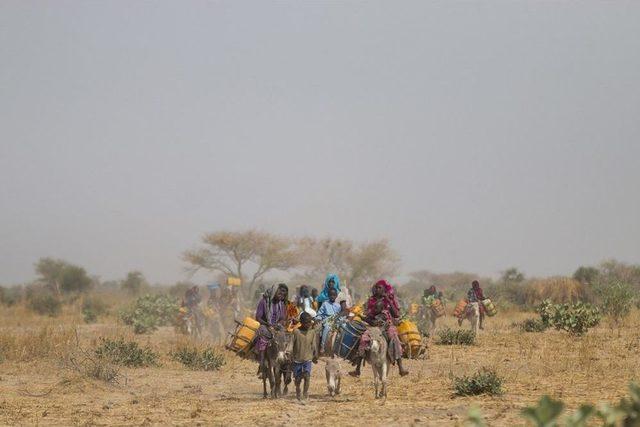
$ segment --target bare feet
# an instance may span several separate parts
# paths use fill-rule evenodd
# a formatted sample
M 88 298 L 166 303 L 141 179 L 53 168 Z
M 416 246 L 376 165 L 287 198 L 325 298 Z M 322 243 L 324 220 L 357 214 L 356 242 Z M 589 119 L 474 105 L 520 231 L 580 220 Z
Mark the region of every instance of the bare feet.
M 356 370 L 348 372 L 348 376 L 349 374 L 350 376 L 358 378 L 360 376 L 360 372 L 359 372 Z
M 400 376 L 405 376 L 409 374 L 409 371 L 407 370 L 400 370 L 399 372 Z

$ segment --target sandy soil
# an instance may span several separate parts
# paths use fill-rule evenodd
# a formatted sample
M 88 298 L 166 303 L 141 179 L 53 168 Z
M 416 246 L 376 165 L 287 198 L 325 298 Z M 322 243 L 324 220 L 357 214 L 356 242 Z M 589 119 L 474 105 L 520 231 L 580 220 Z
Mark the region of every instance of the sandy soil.
M 385 403 L 374 399 L 371 371 L 366 367 L 360 380 L 344 376 L 341 396 L 331 399 L 326 394 L 323 362 L 314 366 L 310 400 L 304 405 L 295 400 L 293 387 L 290 396 L 279 400 L 262 399 L 262 385 L 255 375 L 257 365 L 227 353 L 227 363 L 221 370 L 213 372 L 193 372 L 170 360 L 165 355 L 177 339 L 171 328 L 164 328 L 149 337 L 135 338 L 163 352 L 162 366 L 157 368 L 123 369 L 119 384 L 108 384 L 74 375 L 54 360 L 6 361 L 0 364 L 0 424 L 13 425 L 350 425 L 462 425 L 469 408 L 474 405 L 480 408 L 490 426 L 523 425 L 518 411 L 544 394 L 562 398 L 571 409 L 585 402 L 615 401 L 625 395 L 629 380 L 640 378 L 640 317 L 636 312 L 631 323 L 619 333 L 604 326 L 581 338 L 572 338 L 563 332 L 522 333 L 511 327 L 509 323 L 523 315 L 492 319 L 477 345 L 471 347 L 431 345 L 428 359 L 409 361 L 410 376 L 401 378 L 394 367 L 389 382 L 389 396 Z M 470 373 L 483 366 L 495 368 L 504 379 L 505 392 L 502 396 L 454 397 L 451 376 Z M 81 341 L 87 344 L 97 336 L 118 333 L 112 325 L 80 326 Z M 342 367 L 345 372 L 351 368 L 343 361 Z M 453 326 L 453 318 L 444 322 Z

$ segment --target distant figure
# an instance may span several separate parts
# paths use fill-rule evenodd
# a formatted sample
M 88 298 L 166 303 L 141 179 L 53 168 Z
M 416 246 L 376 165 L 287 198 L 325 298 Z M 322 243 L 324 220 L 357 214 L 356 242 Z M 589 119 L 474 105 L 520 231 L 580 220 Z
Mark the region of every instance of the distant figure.
M 199 289 L 197 285 L 188 289 L 185 293 L 183 301 L 183 305 L 188 309 L 193 318 L 196 329 L 198 336 L 201 332 L 201 331 L 204 320 L 203 315 L 200 309 L 199 305 L 201 301 L 201 297 L 199 293 Z
M 240 318 L 241 312 L 241 307 L 238 289 L 239 288 L 235 286 L 230 288 L 230 307 L 232 310 L 234 319 L 236 319 Z
M 426 318 L 428 321 L 428 329 L 430 336 L 433 336 L 433 332 L 435 329 L 438 316 L 432 311 L 431 307 L 434 300 L 440 300 L 444 304 L 443 300 L 443 296 L 442 292 L 437 291 L 435 286 L 430 286 L 429 288 L 424 290 L 424 293 L 422 299 L 423 309 L 423 318 Z
M 298 309 L 302 312 L 307 312 L 313 317 L 317 316 L 316 310 L 314 307 L 314 301 L 310 294 L 308 285 L 303 285 L 300 287 L 299 294 L 297 299 L 297 303 Z
M 484 319 L 486 310 L 482 302 L 485 298 L 483 291 L 478 281 L 474 280 L 472 283 L 472 286 L 467 293 L 467 299 L 469 303 L 468 310 L 477 310 L 477 314 L 479 317 L 479 329 L 484 330 L 483 323 Z M 461 325 L 463 319 L 458 319 L 459 325 Z M 473 315 L 474 313 L 470 313 Z
M 201 300 L 198 286 L 193 286 L 185 292 L 184 299 L 184 303 L 187 308 L 197 307 Z
M 344 285 L 339 293 L 339 302 L 340 302 L 344 301 L 346 305 L 346 308 L 351 308 L 353 305 L 353 299 L 351 293 L 349 289 L 346 285 Z

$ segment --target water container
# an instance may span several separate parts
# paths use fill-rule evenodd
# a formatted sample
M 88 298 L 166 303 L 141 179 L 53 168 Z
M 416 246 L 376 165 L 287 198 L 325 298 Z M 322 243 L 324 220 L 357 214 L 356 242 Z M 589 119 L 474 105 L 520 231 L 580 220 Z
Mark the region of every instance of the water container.
M 231 336 L 231 341 L 227 344 L 226 348 L 235 352 L 241 352 L 248 348 L 253 340 L 260 325 L 260 323 L 250 317 L 245 317 L 242 323 L 238 323 L 236 330 Z
M 445 310 L 441 300 L 439 299 L 435 299 L 432 303 L 430 307 L 430 309 L 432 312 L 436 317 L 437 318 L 441 317 L 445 315 Z
M 468 304 L 468 303 L 465 299 L 461 299 L 457 304 L 453 312 L 454 317 L 462 318 L 464 317 L 465 311 Z
M 398 335 L 402 343 L 406 345 L 420 344 L 422 338 L 415 323 L 411 321 L 407 320 L 402 320 L 397 327 Z
M 352 320 L 352 321 L 343 323 L 340 325 L 334 344 L 333 350 L 335 355 L 347 359 L 351 357 L 357 349 L 361 336 L 366 330 L 366 324 L 360 321 Z
M 487 316 L 492 317 L 496 315 L 497 314 L 497 310 L 495 306 L 489 298 L 482 300 L 482 303 L 485 309 Z

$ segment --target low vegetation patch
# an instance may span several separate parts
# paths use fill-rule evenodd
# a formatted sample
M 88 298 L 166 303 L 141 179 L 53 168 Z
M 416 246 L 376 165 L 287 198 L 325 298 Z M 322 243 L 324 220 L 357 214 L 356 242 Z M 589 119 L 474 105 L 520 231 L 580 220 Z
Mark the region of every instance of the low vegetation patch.
M 579 302 L 572 304 L 552 304 L 549 300 L 545 300 L 540 305 L 537 310 L 541 317 L 541 321 L 546 325 L 551 326 L 558 330 L 564 330 L 573 335 L 584 335 L 589 329 L 598 325 L 601 319 L 601 313 L 597 306 L 587 303 Z
M 160 326 L 165 326 L 174 324 L 178 313 L 179 307 L 176 299 L 170 296 L 158 294 L 160 295 L 146 295 L 137 299 L 134 305 L 129 309 L 122 312 L 120 316 L 124 323 L 132 326 L 135 333 L 140 334 L 153 332 Z
M 454 377 L 454 384 L 455 394 L 461 396 L 482 395 L 480 394 L 498 395 L 503 393 L 502 386 L 503 381 L 494 370 L 484 368 L 470 376 Z
M 615 324 L 619 325 L 630 313 L 637 295 L 633 288 L 629 284 L 619 282 L 599 286 L 596 291 L 601 300 L 600 306 L 603 314 L 608 315 Z
M 51 359 L 64 357 L 75 344 L 76 339 L 75 332 L 72 328 L 46 326 L 36 330 L 28 330 L 14 331 L 6 330 L 0 331 L 0 359 L 23 362 L 38 359 Z
M 130 367 L 138 367 L 157 366 L 159 355 L 148 347 L 142 348 L 134 341 L 126 341 L 121 337 L 115 340 L 107 338 L 100 338 L 100 344 L 95 350 L 96 356 L 101 359 L 106 360 L 114 364 Z
M 476 336 L 474 332 L 470 330 L 464 329 L 453 330 L 449 328 L 445 328 L 438 332 L 438 344 L 445 345 L 474 345 Z
M 94 323 L 97 321 L 98 317 L 106 314 L 108 310 L 107 304 L 103 300 L 96 298 L 85 298 L 83 301 L 81 310 L 85 323 Z
M 209 371 L 216 370 L 225 364 L 224 356 L 216 351 L 213 347 L 207 347 L 203 349 L 200 349 L 196 347 L 182 346 L 170 354 L 172 359 L 181 363 L 185 366 L 193 370 L 200 370 Z
M 38 314 L 54 317 L 60 314 L 62 305 L 60 299 L 50 291 L 44 290 L 34 290 L 36 291 L 29 292 L 27 296 L 27 307 L 31 310 Z
M 549 326 L 544 322 L 541 319 L 531 318 L 525 320 L 521 322 L 515 323 L 515 326 L 519 329 L 524 332 L 543 332 L 547 330 Z
M 4 305 L 9 307 L 14 305 L 21 301 L 22 296 L 21 293 L 21 288 L 17 287 L 11 287 L 5 288 L 7 287 L 0 286 L 0 304 Z

